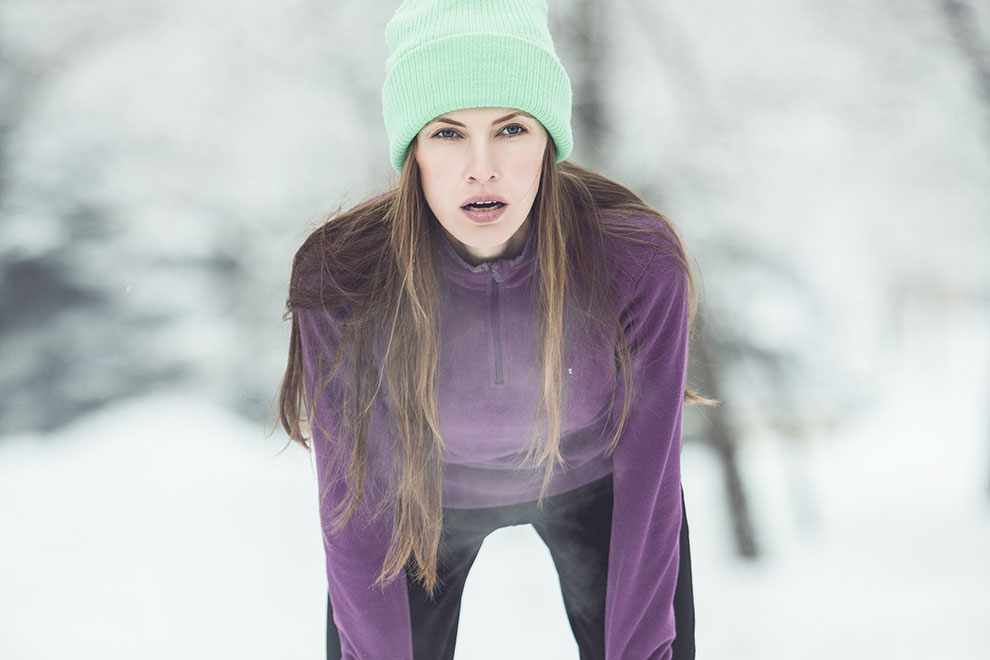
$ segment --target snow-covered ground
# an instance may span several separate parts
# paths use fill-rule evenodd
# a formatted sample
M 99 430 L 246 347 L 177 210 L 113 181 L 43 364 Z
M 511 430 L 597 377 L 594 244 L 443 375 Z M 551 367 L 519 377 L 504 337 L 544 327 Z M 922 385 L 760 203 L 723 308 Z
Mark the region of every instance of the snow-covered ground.
M 60 658 L 319 658 L 323 652 L 325 589 L 312 468 L 307 453 L 294 446 L 279 454 L 283 436 L 265 437 L 261 428 L 180 393 L 161 393 L 112 406 L 50 436 L 0 437 L 0 657 L 15 660 Z M 768 436 L 745 443 L 741 456 L 765 557 L 754 563 L 741 562 L 732 553 L 716 464 L 704 447 L 688 444 L 683 457 L 694 561 L 699 658 L 774 659 L 878 658 L 975 660 L 990 655 L 990 532 L 985 371 L 970 368 L 988 363 L 984 319 L 959 319 L 941 328 L 918 326 L 908 338 L 882 405 L 853 427 L 798 448 Z M 517 658 L 576 660 L 550 557 L 530 527 L 502 529 L 488 539 L 468 582 L 458 644 L 458 660 Z

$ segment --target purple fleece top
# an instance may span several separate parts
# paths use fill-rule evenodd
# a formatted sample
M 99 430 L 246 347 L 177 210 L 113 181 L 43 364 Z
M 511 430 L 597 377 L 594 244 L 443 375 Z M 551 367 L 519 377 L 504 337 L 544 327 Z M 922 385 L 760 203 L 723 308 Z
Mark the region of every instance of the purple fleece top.
M 564 492 L 613 473 L 614 503 L 607 581 L 605 636 L 607 660 L 664 660 L 670 658 L 675 629 L 673 601 L 679 559 L 681 422 L 686 372 L 688 303 L 686 275 L 676 259 L 652 247 L 613 238 L 606 247 L 619 293 L 613 301 L 633 353 L 634 402 L 614 454 L 603 457 L 611 436 L 607 421 L 615 372 L 612 348 L 590 345 L 575 332 L 565 346 L 566 391 L 565 418 L 561 448 L 567 467 L 556 471 L 548 495 Z M 445 446 L 443 505 L 454 508 L 490 507 L 535 500 L 540 492 L 542 469 L 520 468 L 519 457 L 529 445 L 539 386 L 534 283 L 538 269 L 534 231 L 520 256 L 472 266 L 462 260 L 444 239 L 441 286 L 442 323 L 439 365 L 439 409 Z M 330 534 L 329 510 L 343 493 L 338 486 L 322 509 L 329 594 L 345 660 L 413 660 L 405 574 L 382 589 L 373 585 L 383 563 L 391 532 L 390 511 L 369 523 L 361 508 L 337 533 Z M 316 375 L 317 355 L 332 356 L 339 337 L 337 325 L 321 310 L 298 310 L 308 383 Z M 312 435 L 320 480 L 330 472 L 327 433 L 333 434 L 340 422 L 332 383 L 317 402 Z M 379 484 L 373 470 L 389 465 L 385 402 L 377 401 L 369 434 L 369 480 Z M 659 220 L 636 216 L 631 219 L 664 230 Z M 615 405 L 617 418 L 624 393 L 620 380 Z M 655 240 L 674 248 L 669 238 Z

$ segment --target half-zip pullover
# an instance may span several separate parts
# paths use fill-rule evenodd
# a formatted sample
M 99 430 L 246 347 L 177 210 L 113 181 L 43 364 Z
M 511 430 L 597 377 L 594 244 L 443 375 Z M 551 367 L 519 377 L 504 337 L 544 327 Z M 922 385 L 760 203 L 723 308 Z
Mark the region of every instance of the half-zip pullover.
M 615 309 L 633 353 L 634 401 L 614 453 L 605 455 L 625 394 L 620 379 L 613 404 L 614 348 L 590 340 L 580 332 L 566 333 L 564 373 L 566 394 L 561 449 L 566 465 L 554 473 L 547 495 L 565 492 L 612 473 L 614 489 L 606 606 L 606 657 L 610 660 L 668 659 L 674 634 L 673 594 L 677 575 L 681 513 L 680 488 L 680 433 L 686 370 L 688 309 L 687 278 L 677 258 L 655 247 L 621 239 L 608 240 L 606 257 L 615 285 Z M 508 505 L 538 499 L 543 470 L 520 462 L 532 439 L 540 382 L 536 318 L 539 268 L 534 230 L 518 257 L 470 265 L 458 256 L 441 231 L 440 298 L 439 412 L 444 445 L 443 506 L 464 509 Z M 334 533 L 330 512 L 345 493 L 338 484 L 320 504 L 325 528 L 328 587 L 345 659 L 412 660 L 412 648 L 405 574 L 382 589 L 372 585 L 380 572 L 392 530 L 390 512 L 371 520 L 365 505 L 339 530 Z M 308 382 L 325 380 L 317 365 L 331 363 L 340 336 L 336 322 L 320 309 L 297 310 Z M 334 471 L 328 436 L 340 431 L 340 405 L 335 393 L 348 386 L 345 375 L 337 375 L 316 402 L 313 441 L 321 484 Z M 369 433 L 369 484 L 387 484 L 391 460 L 386 403 L 378 400 Z M 624 219 L 656 229 L 655 243 L 677 251 L 661 220 L 636 216 Z

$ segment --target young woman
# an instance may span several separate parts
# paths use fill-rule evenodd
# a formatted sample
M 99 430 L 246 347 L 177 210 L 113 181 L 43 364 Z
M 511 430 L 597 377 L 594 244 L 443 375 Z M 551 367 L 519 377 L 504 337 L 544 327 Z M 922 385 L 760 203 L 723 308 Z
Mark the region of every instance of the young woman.
M 532 524 L 548 546 L 559 574 L 564 604 L 583 659 L 694 658 L 690 557 L 680 481 L 680 419 L 685 401 L 705 401 L 685 388 L 688 338 L 696 300 L 684 249 L 671 223 L 626 188 L 565 160 L 572 148 L 570 83 L 554 52 L 543 0 L 405 0 L 388 25 L 389 60 L 382 100 L 392 162 L 401 175 L 396 189 L 331 218 L 309 236 L 295 257 L 287 305 L 292 327 L 288 366 L 279 394 L 279 419 L 292 439 L 315 450 L 328 580 L 328 659 L 452 659 L 463 583 L 486 534 L 505 525 Z

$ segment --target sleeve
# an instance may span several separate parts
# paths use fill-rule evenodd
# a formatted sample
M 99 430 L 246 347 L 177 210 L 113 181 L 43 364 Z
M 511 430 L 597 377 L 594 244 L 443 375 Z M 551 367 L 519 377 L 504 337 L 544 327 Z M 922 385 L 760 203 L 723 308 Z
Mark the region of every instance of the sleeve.
M 614 505 L 608 569 L 605 634 L 607 660 L 670 660 L 675 632 L 673 601 L 678 572 L 680 523 L 682 518 L 680 480 L 681 423 L 686 377 L 689 305 L 687 275 L 676 259 L 657 254 L 642 273 L 620 315 L 632 353 L 633 402 L 613 456 Z M 621 406 L 625 392 L 620 380 L 616 406 Z
M 343 527 L 334 532 L 330 512 L 345 497 L 347 485 L 342 481 L 333 482 L 333 476 L 346 467 L 339 460 L 349 460 L 349 456 L 340 457 L 335 454 L 330 438 L 341 430 L 341 392 L 349 385 L 342 376 L 335 375 L 325 388 L 318 387 L 326 379 L 328 366 L 332 365 L 340 339 L 339 327 L 325 311 L 316 309 L 301 309 L 296 311 L 303 353 L 304 368 L 308 397 L 318 392 L 311 427 L 320 495 L 320 508 L 326 558 L 326 571 L 334 621 L 339 633 L 343 660 L 412 660 L 411 628 L 406 581 L 404 571 L 383 589 L 374 583 L 381 569 L 392 533 L 391 508 L 372 520 L 370 503 L 363 502 Z M 384 416 L 376 409 L 369 430 L 367 490 L 382 482 L 382 472 L 391 464 L 385 451 Z M 323 495 L 330 481 L 329 491 Z

